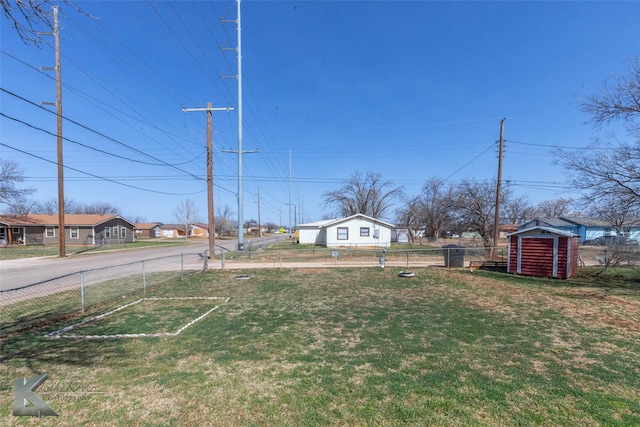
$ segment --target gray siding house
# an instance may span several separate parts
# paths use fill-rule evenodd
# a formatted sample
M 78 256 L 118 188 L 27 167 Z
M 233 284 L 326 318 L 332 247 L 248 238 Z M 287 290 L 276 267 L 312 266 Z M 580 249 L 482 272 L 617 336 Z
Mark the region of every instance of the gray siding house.
M 133 243 L 135 240 L 133 223 L 117 215 L 81 214 L 65 214 L 64 218 L 65 226 L 64 230 L 66 245 L 73 245 L 94 246 L 121 243 Z M 58 214 L 28 214 L 26 215 L 0 215 L 0 243 L 5 244 L 40 245 L 50 245 L 59 244 Z

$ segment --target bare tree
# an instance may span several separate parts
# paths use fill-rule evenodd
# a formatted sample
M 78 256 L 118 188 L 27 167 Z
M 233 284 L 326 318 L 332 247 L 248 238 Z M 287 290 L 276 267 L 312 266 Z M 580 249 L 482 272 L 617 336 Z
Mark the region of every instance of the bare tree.
M 557 218 L 561 216 L 565 216 L 569 215 L 572 209 L 573 201 L 570 199 L 566 199 L 560 198 L 555 200 L 548 200 L 540 202 L 537 206 L 535 211 L 535 215 L 542 218 Z
M 591 115 L 591 121 L 597 127 L 612 122 L 622 122 L 628 131 L 631 142 L 606 142 L 598 141 L 586 150 L 575 152 L 571 150 L 557 150 L 559 163 L 571 172 L 570 183 L 585 194 L 585 205 L 599 205 L 610 196 L 625 200 L 635 206 L 640 206 L 640 61 L 637 56 L 629 62 L 629 71 L 627 75 L 613 75 L 607 79 L 598 91 L 581 102 L 580 108 Z
M 120 208 L 108 202 L 94 202 L 82 204 L 77 202 L 73 199 L 65 198 L 64 205 L 64 211 L 68 214 L 91 214 L 114 215 L 120 215 L 121 213 Z M 58 211 L 58 202 L 56 198 L 52 198 L 40 203 L 36 204 L 33 213 L 52 214 L 56 214 Z
M 136 215 L 129 217 L 131 222 L 135 224 L 142 223 L 146 223 L 148 222 L 146 217 L 144 216 L 139 215 Z
M 383 217 L 392 206 L 395 201 L 401 200 L 404 194 L 401 187 L 395 187 L 391 181 L 385 181 L 380 173 L 372 172 L 367 172 L 366 174 L 356 171 L 343 185 L 340 189 L 323 193 L 323 197 L 325 201 L 325 207 L 332 206 L 336 209 L 336 213 L 345 217 L 357 214 L 363 214 L 375 218 Z
M 90 214 L 115 215 L 120 215 L 120 210 L 118 207 L 107 202 L 93 202 L 84 204 L 78 206 L 73 213 Z
M 453 216 L 452 208 L 454 207 L 454 202 L 455 198 L 453 186 L 445 184 L 442 180 L 432 178 L 425 183 L 422 188 L 421 201 L 421 206 L 422 220 L 425 225 L 425 230 L 428 236 L 437 241 L 444 228 L 452 222 Z
M 503 197 L 501 205 L 501 221 L 511 224 L 520 224 L 535 217 L 535 209 L 529 202 L 526 196 L 514 196 L 509 188 L 505 188 L 503 191 Z
M 268 233 L 272 233 L 276 231 L 278 229 L 278 225 L 272 222 L 267 222 L 264 226 L 265 228 Z
M 184 202 L 179 204 L 174 211 L 174 217 L 176 220 L 183 228 L 185 238 L 189 236 L 189 231 L 191 230 L 192 224 L 199 221 L 199 212 L 194 200 L 188 197 Z
M 229 236 L 234 234 L 237 230 L 236 224 L 233 218 L 235 214 L 227 204 L 222 207 L 216 207 L 216 217 L 214 225 L 215 233 L 220 236 Z
M 24 200 L 26 196 L 34 191 L 32 188 L 19 188 L 17 184 L 24 182 L 25 177 L 23 172 L 15 161 L 7 160 L 0 158 L 0 205 L 5 205 L 9 207 L 13 204 Z
M 492 245 L 494 221 L 495 217 L 495 183 L 487 181 L 479 182 L 471 180 L 464 180 L 456 187 L 452 206 L 460 222 L 468 229 L 476 231 L 482 237 L 484 248 L 490 248 Z
M 618 236 L 624 235 L 625 227 L 632 223 L 637 223 L 640 216 L 640 210 L 637 205 L 630 203 L 626 200 L 618 198 L 614 196 L 609 196 L 602 199 L 600 203 L 596 204 L 592 204 L 589 214 L 594 217 L 606 221 L 615 229 Z
M 580 108 L 591 116 L 592 122 L 598 126 L 607 123 L 621 120 L 626 124 L 629 131 L 637 136 L 640 129 L 640 88 L 640 57 L 636 56 L 628 61 L 628 74 L 624 75 L 613 74 L 605 81 L 596 94 L 589 95 L 581 102 Z
M 396 219 L 398 224 L 400 224 L 407 229 L 409 242 L 412 245 L 415 241 L 415 236 L 418 228 L 422 228 L 421 215 L 421 202 L 419 196 L 406 201 L 403 206 L 398 209 Z
M 19 215 L 17 216 L 39 213 L 40 206 L 38 202 L 25 196 L 19 196 L 10 202 L 4 212 L 9 215 Z
M 62 2 L 52 2 L 49 0 L 13 0 L 0 0 L 3 16 L 15 30 L 18 35 L 25 43 L 29 44 L 39 45 L 42 41 L 40 32 L 45 31 L 52 31 L 53 27 L 52 18 L 53 20 L 52 7 L 54 4 L 63 3 L 72 9 L 86 16 L 91 16 L 77 5 L 74 0 L 62 0 Z

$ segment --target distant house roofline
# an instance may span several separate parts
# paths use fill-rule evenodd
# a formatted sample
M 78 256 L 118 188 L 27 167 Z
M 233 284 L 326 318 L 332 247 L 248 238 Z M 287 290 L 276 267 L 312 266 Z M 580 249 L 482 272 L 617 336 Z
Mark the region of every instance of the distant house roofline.
M 58 226 L 59 219 L 57 214 L 28 214 L 24 215 L 0 215 L 0 223 L 10 227 L 29 226 Z M 114 219 L 120 219 L 134 227 L 134 224 L 121 216 L 113 214 L 65 214 L 64 217 L 65 226 L 96 226 Z

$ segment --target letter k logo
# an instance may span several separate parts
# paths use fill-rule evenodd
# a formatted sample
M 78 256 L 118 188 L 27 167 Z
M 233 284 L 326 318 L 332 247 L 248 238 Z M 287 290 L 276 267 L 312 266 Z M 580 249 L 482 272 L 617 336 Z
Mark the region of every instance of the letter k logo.
M 14 397 L 13 416 L 35 416 L 39 417 L 48 416 L 59 416 L 52 408 L 36 395 L 34 392 L 47 378 L 47 374 L 35 375 L 28 381 L 24 378 L 15 379 L 14 384 Z

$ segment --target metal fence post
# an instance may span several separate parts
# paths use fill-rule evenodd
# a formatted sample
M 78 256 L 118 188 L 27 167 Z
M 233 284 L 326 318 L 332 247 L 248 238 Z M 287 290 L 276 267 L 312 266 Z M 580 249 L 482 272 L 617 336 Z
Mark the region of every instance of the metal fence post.
M 445 249 L 447 250 L 447 255 L 446 264 L 447 268 L 450 268 L 450 248 Z
M 142 265 L 142 271 L 143 287 L 143 291 L 146 295 L 146 280 L 145 267 L 144 260 L 141 261 Z
M 225 252 L 223 251 L 221 251 L 221 269 L 224 269 L 225 267 Z
M 407 251 L 406 254 L 406 267 L 409 268 L 409 251 Z
M 181 279 L 184 278 L 184 254 L 182 254 L 180 255 L 181 259 Z
M 80 273 L 81 289 L 81 305 L 82 313 L 84 313 L 85 309 L 85 304 L 84 285 L 84 272 L 82 272 Z
M 282 258 L 283 252 L 282 250 L 278 251 L 280 252 L 279 256 L 280 260 L 280 268 L 282 268 Z

